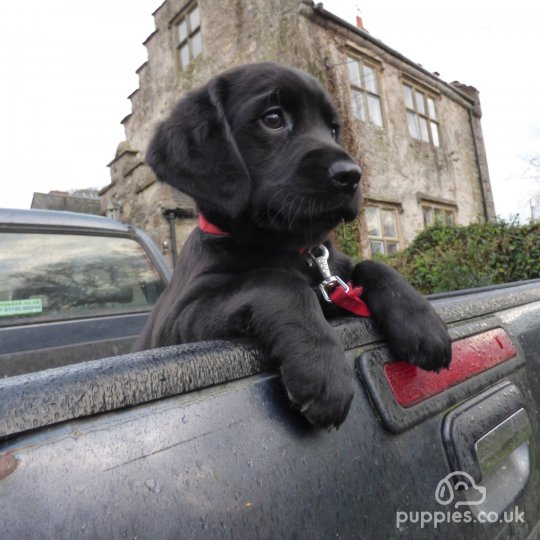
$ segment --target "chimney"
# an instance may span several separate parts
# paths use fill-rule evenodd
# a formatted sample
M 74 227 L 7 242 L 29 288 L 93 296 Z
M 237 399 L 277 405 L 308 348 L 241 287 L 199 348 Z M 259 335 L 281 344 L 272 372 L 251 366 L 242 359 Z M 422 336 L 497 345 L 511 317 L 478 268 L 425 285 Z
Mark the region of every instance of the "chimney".
M 362 17 L 361 17 L 357 15 L 356 18 L 356 24 L 358 28 L 363 30 L 364 28 Z

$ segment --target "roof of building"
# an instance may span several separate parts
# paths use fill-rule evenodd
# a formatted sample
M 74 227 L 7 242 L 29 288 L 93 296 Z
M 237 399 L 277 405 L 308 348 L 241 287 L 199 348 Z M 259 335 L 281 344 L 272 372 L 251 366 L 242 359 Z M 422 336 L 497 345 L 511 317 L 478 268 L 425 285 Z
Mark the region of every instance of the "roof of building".
M 465 92 L 462 88 L 454 86 L 452 83 L 448 83 L 443 80 L 436 74 L 429 71 L 419 64 L 411 60 L 382 41 L 374 37 L 366 30 L 350 23 L 342 19 L 338 16 L 326 10 L 322 3 L 312 4 L 312 8 L 314 13 L 341 26 L 375 45 L 384 51 L 419 71 L 424 75 L 442 85 L 471 104 L 475 104 L 475 98 L 469 93 Z
M 31 208 L 35 209 L 60 210 L 100 215 L 101 213 L 101 205 L 99 199 L 95 198 L 76 197 L 60 193 L 34 193 Z

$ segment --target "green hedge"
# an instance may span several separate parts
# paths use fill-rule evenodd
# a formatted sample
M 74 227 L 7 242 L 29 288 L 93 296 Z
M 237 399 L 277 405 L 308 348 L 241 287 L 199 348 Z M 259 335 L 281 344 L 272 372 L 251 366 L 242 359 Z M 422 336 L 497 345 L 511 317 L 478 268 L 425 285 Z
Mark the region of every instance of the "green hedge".
M 362 259 L 362 256 L 360 244 L 360 223 L 358 219 L 348 223 L 343 223 L 335 230 L 335 238 L 341 251 L 350 257 L 355 261 Z
M 532 225 L 520 225 L 516 222 L 508 222 L 500 220 L 491 223 L 473 224 L 466 226 L 434 226 L 419 234 L 408 248 L 397 254 L 380 258 L 386 263 L 400 271 L 413 286 L 420 291 L 427 294 L 536 278 L 540 278 L 540 224 Z

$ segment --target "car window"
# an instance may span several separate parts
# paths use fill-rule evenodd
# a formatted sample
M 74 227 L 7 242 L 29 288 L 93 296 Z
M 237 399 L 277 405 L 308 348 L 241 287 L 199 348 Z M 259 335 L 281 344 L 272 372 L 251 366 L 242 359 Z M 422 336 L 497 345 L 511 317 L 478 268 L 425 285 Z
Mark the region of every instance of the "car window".
M 138 241 L 128 238 L 69 234 L 48 234 L 1 232 L 0 237 L 0 327 L 19 322 L 80 317 L 150 309 L 166 286 Z

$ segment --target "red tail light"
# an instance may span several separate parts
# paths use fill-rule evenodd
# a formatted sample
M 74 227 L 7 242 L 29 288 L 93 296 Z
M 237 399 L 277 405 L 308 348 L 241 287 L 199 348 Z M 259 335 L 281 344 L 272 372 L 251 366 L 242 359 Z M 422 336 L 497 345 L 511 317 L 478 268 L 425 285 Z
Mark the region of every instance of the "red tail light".
M 426 371 L 404 362 L 394 362 L 384 365 L 384 372 L 397 403 L 404 407 L 409 407 L 442 392 L 446 389 L 474 376 L 516 356 L 516 351 L 509 337 L 503 329 L 498 328 L 454 342 L 452 346 L 452 361 L 450 369 L 442 371 L 438 373 Z

